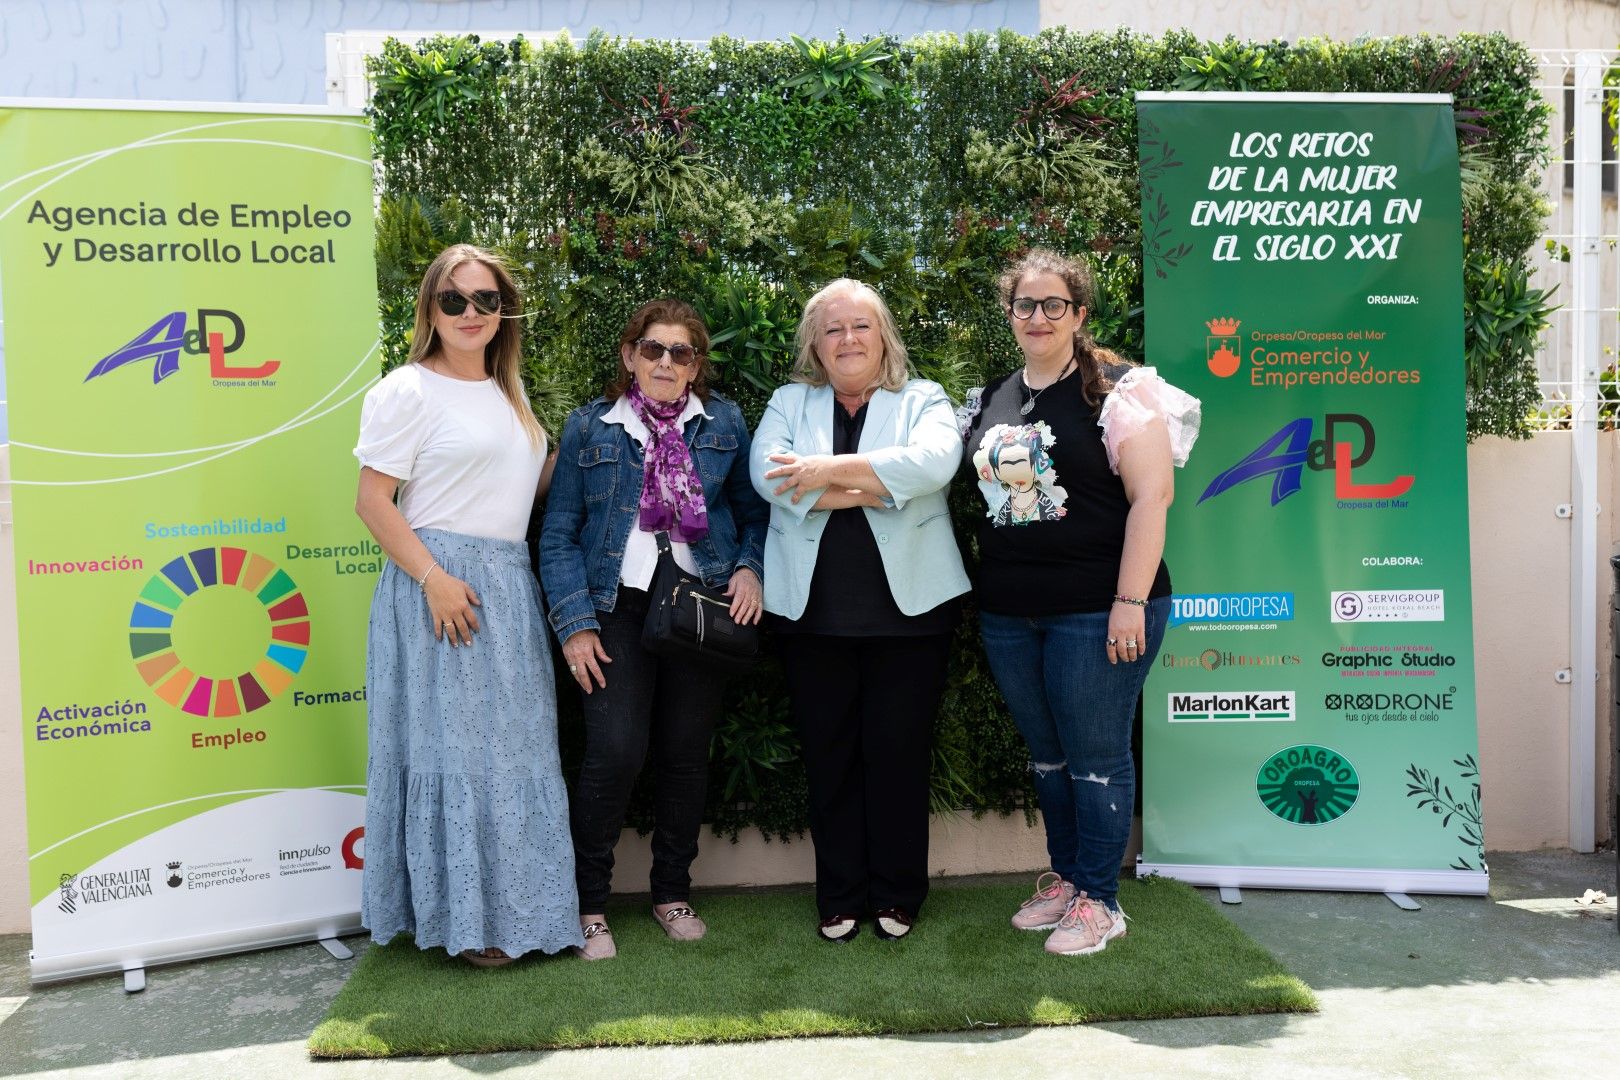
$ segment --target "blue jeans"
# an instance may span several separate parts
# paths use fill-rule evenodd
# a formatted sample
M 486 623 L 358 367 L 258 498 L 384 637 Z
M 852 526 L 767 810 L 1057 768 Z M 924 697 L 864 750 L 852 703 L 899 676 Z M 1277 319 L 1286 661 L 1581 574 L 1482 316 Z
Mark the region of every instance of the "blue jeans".
M 1019 617 L 980 612 L 981 635 L 992 671 L 1017 727 L 1028 745 L 1053 870 L 1094 899 L 1116 909 L 1118 874 L 1130 836 L 1136 777 L 1130 746 L 1134 708 L 1162 640 L 1170 605 L 1168 597 L 1150 601 L 1145 611 L 1146 641 L 1137 662 L 1110 665 L 1105 652 L 1108 612 Z

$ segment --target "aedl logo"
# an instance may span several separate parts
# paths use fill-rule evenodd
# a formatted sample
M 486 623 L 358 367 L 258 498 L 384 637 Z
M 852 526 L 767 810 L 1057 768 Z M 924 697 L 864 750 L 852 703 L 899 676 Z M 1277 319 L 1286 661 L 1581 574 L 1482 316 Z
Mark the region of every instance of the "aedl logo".
M 1271 505 L 1276 505 L 1301 489 L 1304 469 L 1334 472 L 1335 496 L 1341 500 L 1396 500 L 1413 486 L 1414 475 L 1397 475 L 1393 480 L 1381 483 L 1357 483 L 1351 471 L 1368 463 L 1374 455 L 1376 442 L 1373 425 L 1365 416 L 1347 413 L 1332 413 L 1325 415 L 1322 439 L 1312 439 L 1313 419 L 1305 416 L 1288 422 L 1250 454 L 1212 479 L 1200 497 L 1199 504 L 1243 483 L 1261 477 L 1272 477 Z M 1352 442 L 1340 435 L 1346 427 L 1360 430 L 1361 450 L 1357 453 Z
M 196 313 L 195 329 L 187 329 L 187 312 L 176 311 L 164 316 L 126 344 L 99 360 L 85 378 L 86 382 L 130 364 L 154 360 L 153 381 L 156 385 L 179 370 L 181 352 L 193 355 L 208 354 L 211 377 L 216 380 L 247 381 L 266 379 L 279 369 L 280 361 L 272 359 L 256 364 L 234 365 L 227 363 L 226 357 L 242 348 L 246 335 L 244 321 L 229 309 L 200 309 Z M 220 328 L 223 323 L 230 324 L 230 342 Z

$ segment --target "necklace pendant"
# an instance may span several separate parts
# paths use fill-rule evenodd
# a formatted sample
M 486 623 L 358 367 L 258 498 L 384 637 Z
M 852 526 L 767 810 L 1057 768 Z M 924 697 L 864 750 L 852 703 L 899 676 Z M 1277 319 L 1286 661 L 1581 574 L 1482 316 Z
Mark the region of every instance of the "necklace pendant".
M 1032 398 L 1024 403 L 1019 410 L 1021 416 L 1026 416 L 1030 414 L 1035 406 L 1035 399 Z

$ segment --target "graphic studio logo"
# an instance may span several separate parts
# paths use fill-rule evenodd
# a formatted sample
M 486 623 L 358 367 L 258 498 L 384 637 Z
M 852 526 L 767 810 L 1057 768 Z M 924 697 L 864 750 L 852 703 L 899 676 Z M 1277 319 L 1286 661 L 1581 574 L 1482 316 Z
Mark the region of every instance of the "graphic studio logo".
M 1279 750 L 1262 765 L 1257 775 L 1257 794 L 1268 810 L 1278 818 L 1296 825 L 1322 825 L 1342 817 L 1355 803 L 1359 793 L 1359 778 L 1351 763 L 1336 751 L 1312 744 L 1302 744 Z
M 1206 338 L 1206 354 L 1209 370 L 1219 378 L 1229 378 L 1239 369 L 1241 340 L 1238 336 L 1240 320 L 1229 318 L 1216 318 L 1205 322 L 1210 334 Z
M 1216 691 L 1209 692 L 1169 694 L 1169 722 L 1174 723 L 1291 722 L 1295 719 L 1295 693 L 1291 691 Z
M 1444 590 L 1364 590 L 1360 591 L 1334 591 L 1330 593 L 1331 622 L 1336 623 L 1367 622 L 1439 622 L 1445 619 Z
M 182 863 L 178 861 L 166 863 L 169 874 L 165 883 L 171 888 L 178 888 L 184 883 L 184 879 L 181 873 Z
M 267 558 L 239 547 L 198 548 L 170 561 L 146 583 L 131 611 L 128 634 L 138 674 L 163 700 L 191 715 L 229 718 L 261 708 L 289 687 L 307 659 L 311 626 L 308 607 L 294 580 Z
M 228 310 L 199 308 L 196 313 L 196 329 L 187 330 L 187 312 L 176 311 L 162 317 L 127 343 L 96 362 L 85 379 L 85 383 L 130 364 L 153 360 L 153 384 L 160 383 L 179 369 L 181 352 L 196 356 L 207 353 L 212 379 L 241 382 L 266 379 L 280 368 L 280 360 L 267 360 L 259 364 L 230 365 L 225 358 L 240 349 L 246 340 L 245 324 L 237 314 Z M 228 344 L 220 326 L 229 323 L 231 337 Z
M 1312 440 L 1313 420 L 1306 416 L 1288 422 L 1250 454 L 1213 478 L 1199 498 L 1200 504 L 1252 479 L 1272 477 L 1271 506 L 1278 504 L 1301 489 L 1304 470 L 1333 471 L 1336 497 L 1341 500 L 1384 500 L 1389 506 L 1405 506 L 1399 497 L 1409 491 L 1415 481 L 1413 475 L 1400 475 L 1384 483 L 1357 483 L 1351 471 L 1368 463 L 1374 455 L 1376 443 L 1374 427 L 1366 417 L 1349 413 L 1330 413 L 1324 418 L 1323 439 Z M 1360 431 L 1361 447 L 1358 454 L 1352 441 L 1341 437 L 1348 427 Z
M 357 847 L 364 838 L 365 830 L 363 826 L 352 830 L 345 836 L 341 848 L 341 853 L 345 868 L 360 870 L 364 867 L 363 854 L 357 852 Z
M 67 914 L 72 914 L 77 910 L 76 903 L 79 895 L 73 887 L 76 878 L 76 874 L 68 873 L 59 875 L 59 889 L 60 901 L 58 905 L 60 910 Z

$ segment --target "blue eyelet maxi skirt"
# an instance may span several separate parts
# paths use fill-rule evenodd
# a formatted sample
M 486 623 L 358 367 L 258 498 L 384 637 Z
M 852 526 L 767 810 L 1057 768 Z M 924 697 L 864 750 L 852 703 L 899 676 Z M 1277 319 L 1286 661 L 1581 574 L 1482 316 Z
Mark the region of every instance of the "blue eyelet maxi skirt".
M 419 585 L 390 561 L 379 578 L 370 613 L 367 673 L 369 764 L 361 916 L 375 943 L 385 944 L 398 933 L 412 933 L 419 948 L 445 947 L 452 955 L 468 949 L 499 948 L 511 956 L 582 945 L 566 792 L 560 770 L 553 663 L 538 590 L 523 543 L 422 528 L 416 532 L 443 570 L 467 582 L 481 602 L 472 646 L 454 647 L 434 637 L 429 608 Z

